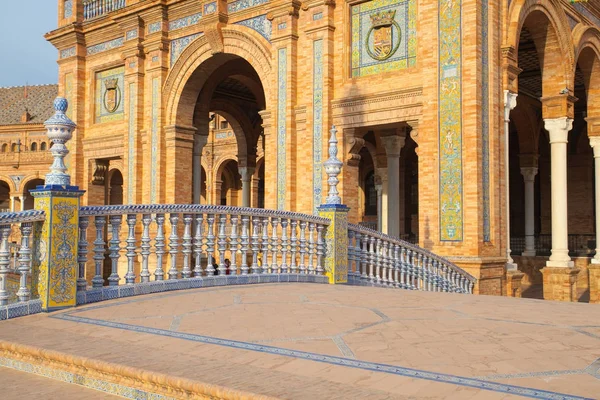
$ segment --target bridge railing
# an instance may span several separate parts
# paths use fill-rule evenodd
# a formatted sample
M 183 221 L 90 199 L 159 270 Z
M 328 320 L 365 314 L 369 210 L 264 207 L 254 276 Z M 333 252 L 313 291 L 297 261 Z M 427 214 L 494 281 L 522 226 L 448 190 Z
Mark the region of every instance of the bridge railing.
M 126 206 L 85 206 L 80 208 L 79 219 L 79 247 L 78 256 L 79 268 L 78 291 L 86 291 L 88 284 L 86 277 L 86 264 L 92 259 L 95 269 L 91 283 L 93 288 L 100 288 L 105 285 L 134 284 L 155 281 L 185 279 L 218 275 L 222 276 L 284 274 L 323 275 L 324 231 L 331 222 L 327 219 L 299 213 L 223 206 L 193 205 L 130 205 Z M 110 261 L 110 274 L 105 282 L 103 272 L 106 252 Z M 125 259 L 127 267 L 125 275 L 119 274 L 119 267 Z
M 45 213 L 41 211 L 32 210 L 28 211 L 0 213 L 0 306 L 5 306 L 14 303 L 23 303 L 37 297 L 36 277 L 32 275 L 32 257 L 39 254 L 39 249 L 34 247 L 32 243 L 34 230 L 37 224 L 45 220 Z M 10 242 L 11 236 L 16 229 L 19 233 L 20 245 L 16 246 Z M 38 254 L 34 254 L 35 249 Z
M 350 283 L 365 285 L 378 285 L 397 288 L 428 291 L 443 292 L 472 293 L 476 279 L 465 271 L 448 261 L 408 242 L 398 239 L 359 225 L 349 224 L 348 229 L 348 277 Z
M 102 16 L 125 7 L 126 5 L 126 0 L 83 0 L 83 12 L 84 20 L 88 20 Z

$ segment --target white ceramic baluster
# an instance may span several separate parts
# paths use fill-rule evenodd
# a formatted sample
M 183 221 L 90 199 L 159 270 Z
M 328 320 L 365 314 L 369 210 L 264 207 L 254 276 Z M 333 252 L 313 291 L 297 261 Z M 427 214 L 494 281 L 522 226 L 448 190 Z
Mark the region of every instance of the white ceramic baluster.
M 168 272 L 168 276 L 169 280 L 176 279 L 178 278 L 177 261 L 177 256 L 179 252 L 179 239 L 177 231 L 177 228 L 179 220 L 179 215 L 176 213 L 171 213 L 169 216 L 171 227 L 171 233 L 169 237 L 169 246 L 170 250 L 169 253 L 171 261 L 170 268 Z
M 94 221 L 96 232 L 96 237 L 94 241 L 94 254 L 93 258 L 95 263 L 95 275 L 92 280 L 92 284 L 93 288 L 100 288 L 104 285 L 103 272 L 103 267 L 105 256 L 105 244 L 103 236 L 104 234 L 104 228 L 106 224 L 105 216 L 95 216 Z
M 109 219 L 111 230 L 111 239 L 109 243 L 110 256 L 111 262 L 111 273 L 108 279 L 109 286 L 118 286 L 120 278 L 118 274 L 118 263 L 120 256 L 120 231 L 122 220 L 122 215 L 111 215 Z
M 224 276 L 226 275 L 226 271 L 227 269 L 225 263 L 225 253 L 227 249 L 227 238 L 225 230 L 226 227 L 227 217 L 226 215 L 219 215 L 218 241 L 219 262 L 218 265 L 219 275 Z
M 356 257 L 354 245 L 355 241 L 355 232 L 349 229 L 348 232 L 348 277 L 355 275 L 356 267 Z
M 136 248 L 135 231 L 135 227 L 137 220 L 137 214 L 128 214 L 126 220 L 128 227 L 128 235 L 126 241 L 127 244 L 126 248 L 127 252 L 126 255 L 128 262 L 128 269 L 125 278 L 126 284 L 134 284 L 136 276 L 134 270 L 134 263 L 136 255 Z
M 395 262 L 394 251 L 394 244 L 390 242 L 388 244 L 388 286 L 393 287 L 395 286 L 394 277 Z
M 382 266 L 381 277 L 382 283 L 385 287 L 389 284 L 388 280 L 389 262 L 389 242 L 386 240 L 382 240 Z
M 215 218 L 215 214 L 208 214 L 207 217 L 208 228 L 207 239 L 207 263 L 208 263 L 206 271 L 208 276 L 215 275 L 216 271 L 213 266 L 214 261 L 215 245 L 214 227 Z
M 306 272 L 305 259 L 305 255 L 307 251 L 307 242 L 305 234 L 306 233 L 305 231 L 307 226 L 307 222 L 301 221 L 300 224 L 300 261 L 299 268 L 300 274 L 305 274 Z
M 230 263 L 231 261 L 230 268 L 230 275 L 237 275 L 237 262 L 238 246 L 239 242 L 238 237 L 238 221 L 239 217 L 236 215 L 231 215 L 230 218 L 231 224 L 230 247 L 231 258 Z
M 271 246 L 271 250 L 272 254 L 271 273 L 275 274 L 278 273 L 278 265 L 277 261 L 278 251 L 278 236 L 277 229 L 279 222 L 279 218 L 272 218 L 271 223 L 272 227 Z
M 0 225 L 0 306 L 7 305 L 10 296 L 7 289 L 7 279 L 9 271 L 10 260 L 9 237 L 11 230 L 11 225 Z
M 309 223 L 309 237 L 308 241 L 309 245 L 308 256 L 308 274 L 312 274 L 311 275 L 315 273 L 314 261 L 314 257 L 316 249 L 316 245 L 314 236 L 315 230 L 315 224 L 313 223 Z
M 298 269 L 296 263 L 296 256 L 298 249 L 298 240 L 296 234 L 296 230 L 298 221 L 292 219 L 290 222 L 290 228 L 291 232 L 290 243 L 291 248 L 290 250 L 291 254 L 290 267 L 290 273 L 297 273 Z
M 85 291 L 87 287 L 87 283 L 85 273 L 85 266 L 86 268 L 88 250 L 87 231 L 89 223 L 89 217 L 85 216 L 79 217 L 79 231 L 78 254 L 78 262 L 79 268 L 77 282 L 77 291 Z
M 281 273 L 288 273 L 287 256 L 288 248 L 287 250 L 288 244 L 287 231 L 288 223 L 288 219 L 281 219 L 281 255 L 282 253 L 281 260 Z
M 193 242 L 195 261 L 195 265 L 193 271 L 194 277 L 202 277 L 202 268 L 201 263 L 202 257 L 203 235 L 203 214 L 201 213 L 196 215 L 195 235 L 194 236 Z
M 375 246 L 376 241 L 375 237 L 371 236 L 370 238 L 369 236 L 369 256 L 368 254 L 369 260 L 369 280 L 371 284 L 375 284 L 375 265 L 376 261 Z
M 365 281 L 370 278 L 369 277 L 368 271 L 369 265 L 369 254 L 368 250 L 369 242 L 369 237 L 365 234 L 362 238 L 362 248 L 360 258 L 361 256 L 361 264 L 362 270 L 361 275 L 361 279 Z
M 260 267 L 258 264 L 258 255 L 260 250 L 259 235 L 260 218 L 253 215 L 252 220 L 252 241 L 251 245 L 252 249 L 252 269 L 251 273 L 256 274 L 260 274 Z
M 142 219 L 143 230 L 142 233 L 141 244 L 142 266 L 140 274 L 140 278 L 141 282 L 145 283 L 150 281 L 150 275 L 148 263 L 148 259 L 150 254 L 150 240 L 149 227 L 152 221 L 151 214 L 143 214 Z
M 322 264 L 325 244 L 324 246 L 323 232 L 324 226 L 320 224 L 316 224 L 317 234 L 317 245 L 316 252 L 317 256 L 316 261 L 316 275 L 323 275 L 324 271 Z M 330 228 L 333 229 L 333 227 Z
M 381 284 L 381 270 L 382 254 L 381 256 L 382 250 L 381 239 L 377 238 L 376 240 L 375 255 L 375 280 L 377 284 Z
M 190 260 L 192 252 L 192 238 L 191 233 L 193 218 L 192 214 L 183 214 L 184 226 L 184 231 L 182 239 L 183 241 L 182 247 L 183 259 L 182 278 L 186 279 L 191 277 L 192 273 L 190 265 Z
M 240 217 L 242 222 L 241 239 L 241 258 L 242 256 L 241 265 L 241 275 L 247 275 L 249 268 L 248 269 L 247 255 L 249 248 L 249 221 L 251 217 L 244 215 Z
M 262 219 L 262 227 L 263 231 L 262 240 L 262 273 L 267 274 L 269 269 L 268 250 L 269 242 L 268 229 L 269 219 L 270 218 L 266 217 Z
M 160 214 L 156 214 L 157 232 L 155 243 L 157 265 L 154 273 L 156 281 L 160 281 L 164 280 L 163 258 L 165 253 L 165 240 L 164 229 L 165 215 L 161 213 Z
M 394 262 L 394 276 L 393 280 L 395 289 L 396 288 L 400 288 L 401 287 L 400 280 L 400 272 L 401 264 L 400 251 L 400 247 L 398 244 L 394 244 L 394 256 L 393 254 Z

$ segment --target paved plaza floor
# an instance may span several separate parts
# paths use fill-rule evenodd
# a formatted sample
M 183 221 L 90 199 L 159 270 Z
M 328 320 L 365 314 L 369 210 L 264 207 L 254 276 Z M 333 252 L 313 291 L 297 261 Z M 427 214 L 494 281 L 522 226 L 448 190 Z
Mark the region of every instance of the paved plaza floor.
M 503 399 L 523 397 L 540 398 L 600 398 L 600 306 L 587 304 L 372 288 L 295 283 L 236 286 L 188 290 L 109 301 L 64 312 L 37 315 L 0 322 L 0 339 L 127 366 L 282 399 Z M 5 380 L 0 378 L 0 393 L 4 392 Z

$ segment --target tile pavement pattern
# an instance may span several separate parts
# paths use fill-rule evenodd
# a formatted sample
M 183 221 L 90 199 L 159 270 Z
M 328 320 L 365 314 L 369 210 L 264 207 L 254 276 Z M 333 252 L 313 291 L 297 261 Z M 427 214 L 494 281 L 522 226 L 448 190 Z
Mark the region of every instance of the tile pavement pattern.
M 600 391 L 600 322 L 600 308 L 587 304 L 572 304 L 508 298 L 461 296 L 452 294 L 405 291 L 401 292 L 372 288 L 291 284 L 205 288 L 117 300 L 49 315 L 38 315 L 0 323 L 4 340 L 172 375 L 275 397 L 299 399 L 360 398 L 378 399 L 401 398 L 510 398 L 514 396 L 549 399 L 595 398 Z M 43 327 L 47 335 L 35 334 Z

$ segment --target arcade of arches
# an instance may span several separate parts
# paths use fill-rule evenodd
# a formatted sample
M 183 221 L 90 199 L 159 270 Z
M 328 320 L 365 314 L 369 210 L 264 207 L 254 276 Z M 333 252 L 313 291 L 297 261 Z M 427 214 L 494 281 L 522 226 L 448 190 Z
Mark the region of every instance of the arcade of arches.
M 59 93 L 70 101 L 69 115 L 78 125 L 71 146 L 72 180 L 86 192 L 84 204 L 150 203 L 191 203 L 235 205 L 313 213 L 326 196 L 328 180 L 321 165 L 328 156 L 329 127 L 335 125 L 343 167 L 338 188 L 344 203 L 350 207 L 349 220 L 411 241 L 448 258 L 477 278 L 477 293 L 600 302 L 600 250 L 595 257 L 596 235 L 600 230 L 600 138 L 600 8 L 597 4 L 556 0 L 515 0 L 498 2 L 483 0 L 438 1 L 394 0 L 354 2 L 312 1 L 203 1 L 191 0 L 152 2 L 132 0 L 123 8 L 88 18 L 79 0 L 67 14 L 59 0 L 59 28 L 45 36 L 59 51 Z

